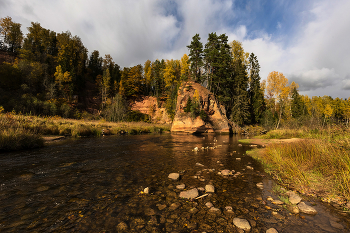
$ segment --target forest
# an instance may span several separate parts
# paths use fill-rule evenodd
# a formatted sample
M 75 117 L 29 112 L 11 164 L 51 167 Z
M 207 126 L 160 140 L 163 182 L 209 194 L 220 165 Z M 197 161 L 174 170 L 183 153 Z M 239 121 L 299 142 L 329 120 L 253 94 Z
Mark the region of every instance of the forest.
M 44 28 L 37 22 L 32 22 L 25 37 L 21 29 L 21 24 L 12 21 L 11 17 L 0 18 L 0 112 L 10 112 L 33 115 L 48 116 L 60 116 L 65 118 L 86 119 L 104 119 L 108 121 L 146 121 L 150 119 L 141 113 L 130 111 L 130 103 L 145 96 L 153 96 L 157 98 L 159 106 L 164 106 L 172 119 L 175 115 L 176 97 L 179 86 L 185 81 L 190 80 L 200 83 L 211 91 L 226 111 L 227 118 L 239 125 L 260 125 L 267 128 L 278 128 L 283 126 L 296 127 L 303 125 L 313 125 L 322 126 L 334 123 L 348 126 L 350 117 L 350 99 L 333 98 L 329 96 L 311 97 L 299 94 L 299 85 L 294 82 L 289 83 L 288 79 L 281 72 L 275 71 L 270 72 L 266 80 L 261 81 L 259 59 L 252 53 L 245 52 L 242 43 L 235 40 L 230 42 L 225 34 L 218 35 L 214 32 L 209 34 L 206 43 L 203 45 L 199 34 L 194 35 L 191 42 L 187 47 L 189 52 L 179 59 L 147 61 L 143 64 L 122 68 L 114 62 L 110 54 L 101 55 L 98 50 L 88 51 L 79 36 L 73 36 L 69 31 L 58 33 Z

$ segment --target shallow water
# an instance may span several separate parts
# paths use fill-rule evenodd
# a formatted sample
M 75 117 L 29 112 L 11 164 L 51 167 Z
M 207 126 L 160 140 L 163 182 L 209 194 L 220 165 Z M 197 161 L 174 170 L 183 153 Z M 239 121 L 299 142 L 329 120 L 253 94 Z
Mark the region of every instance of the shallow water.
M 280 232 L 349 232 L 349 223 L 341 216 L 325 205 L 313 200 L 314 208 L 319 212 L 316 216 L 292 215 L 284 208 L 266 201 L 267 196 L 278 198 L 271 190 L 274 184 L 264 173 L 260 163 L 245 154 L 249 146 L 238 146 L 238 136 L 220 135 L 210 135 L 202 136 L 165 134 L 158 135 L 114 136 L 65 141 L 37 150 L 0 154 L 0 232 L 123 232 L 160 232 L 238 232 L 231 222 L 234 217 L 247 219 L 253 227 L 251 232 L 264 232 L 272 226 Z M 187 201 L 179 198 L 179 191 L 175 186 L 182 183 L 186 184 L 186 189 L 193 187 L 203 187 L 211 182 L 216 188 L 216 193 L 194 201 Z M 223 169 L 234 170 L 242 175 L 226 177 L 216 174 Z M 211 213 L 204 203 L 212 202 L 215 207 L 220 209 L 221 213 Z M 179 181 L 168 180 L 168 175 L 173 172 L 178 172 L 182 175 Z M 330 224 L 330 219 L 339 222 L 345 229 L 334 228 Z M 193 147 L 217 147 L 218 148 L 194 152 Z M 150 187 L 150 194 L 139 194 L 146 187 Z M 232 206 L 233 213 L 225 212 L 225 206 Z M 264 182 L 264 190 L 259 189 L 255 184 Z M 195 165 L 200 162 L 204 167 Z M 246 169 L 250 165 L 254 170 Z

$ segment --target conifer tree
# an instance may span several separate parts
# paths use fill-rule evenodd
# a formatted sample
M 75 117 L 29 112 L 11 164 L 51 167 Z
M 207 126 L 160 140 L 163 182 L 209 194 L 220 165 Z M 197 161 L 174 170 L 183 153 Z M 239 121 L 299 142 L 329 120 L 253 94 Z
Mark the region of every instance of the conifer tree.
M 251 53 L 249 59 L 249 89 L 248 93 L 250 102 L 250 115 L 251 123 L 254 124 L 259 123 L 266 108 L 266 102 L 265 104 L 264 94 L 260 84 L 260 79 L 261 79 L 259 74 L 260 70 L 260 66 L 258 62 L 257 57 L 253 54 L 255 53 Z
M 192 39 L 191 44 L 186 47 L 189 49 L 189 59 L 191 66 L 192 79 L 197 82 L 201 83 L 202 81 L 201 69 L 203 65 L 203 46 L 199 39 L 201 39 L 198 33 Z
M 300 96 L 296 87 L 295 86 L 292 90 L 291 103 L 291 109 L 292 117 L 294 118 L 298 118 L 303 115 L 304 115 L 303 113 L 305 106 L 304 102 L 302 101 L 302 97 Z

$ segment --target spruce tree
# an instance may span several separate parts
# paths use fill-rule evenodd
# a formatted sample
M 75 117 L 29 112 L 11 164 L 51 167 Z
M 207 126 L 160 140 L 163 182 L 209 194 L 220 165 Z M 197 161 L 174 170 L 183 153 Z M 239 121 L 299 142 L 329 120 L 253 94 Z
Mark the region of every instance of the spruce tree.
M 246 67 L 241 59 L 239 59 L 234 62 L 233 91 L 234 91 L 232 101 L 233 99 L 233 104 L 231 112 L 231 120 L 238 124 L 239 125 L 243 125 L 247 123 L 249 123 L 249 116 L 250 118 L 249 109 L 248 86 L 248 79 L 246 69 Z
M 266 105 L 263 92 L 260 85 L 260 79 L 261 79 L 259 74 L 260 70 L 260 66 L 258 62 L 257 57 L 252 52 L 249 58 L 249 89 L 248 94 L 250 102 L 250 115 L 251 123 L 253 124 L 260 123 L 261 119 L 266 108 Z
M 298 118 L 303 115 L 304 103 L 302 100 L 301 96 L 300 96 L 296 87 L 294 87 L 292 91 L 292 96 L 291 107 L 292 117 L 294 118 Z
M 191 44 L 187 46 L 190 52 L 189 53 L 189 59 L 191 66 L 192 79 L 197 82 L 200 83 L 202 82 L 201 69 L 203 65 L 203 46 L 199 39 L 201 39 L 198 33 L 192 39 Z

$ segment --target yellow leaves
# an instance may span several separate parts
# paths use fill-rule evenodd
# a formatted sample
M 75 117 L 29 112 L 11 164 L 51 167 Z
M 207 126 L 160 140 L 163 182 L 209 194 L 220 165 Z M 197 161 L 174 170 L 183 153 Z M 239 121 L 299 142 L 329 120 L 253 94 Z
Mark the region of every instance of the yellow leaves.
M 267 94 L 270 98 L 276 98 L 276 99 L 285 97 L 285 96 L 288 91 L 286 88 L 288 84 L 288 80 L 282 73 L 275 71 L 271 72 L 270 72 L 267 78 L 267 84 L 266 88 Z M 284 94 L 281 96 L 282 92 Z
M 54 75 L 55 77 L 55 82 L 59 84 L 60 85 L 62 85 L 62 83 L 67 83 L 72 81 L 72 79 L 69 72 L 67 70 L 64 74 L 62 71 L 62 69 L 60 65 L 56 67 L 56 71 Z
M 181 59 L 181 76 L 185 77 L 186 79 L 189 76 L 190 68 L 189 58 L 187 54 L 184 54 L 182 58 Z
M 199 103 L 200 99 L 199 93 L 197 89 L 194 91 L 194 93 L 193 97 L 196 102 Z
M 248 64 L 248 61 L 249 53 L 244 52 L 244 50 L 241 42 L 235 40 L 228 44 L 231 46 L 231 50 L 233 58 L 233 62 L 237 62 L 235 61 L 240 60 L 244 63 L 242 64 Z
M 175 70 L 176 62 L 172 59 L 170 60 L 166 60 L 164 72 L 164 78 L 166 86 L 164 87 L 169 87 L 176 82 Z
M 323 112 L 325 116 L 325 118 L 330 118 L 328 117 L 332 116 L 333 112 L 333 110 L 330 104 L 326 104 L 325 109 L 324 107 L 324 112 Z
M 144 65 L 144 74 L 146 81 L 147 84 L 149 85 L 151 83 L 152 79 L 152 62 L 149 60 L 147 60 Z

